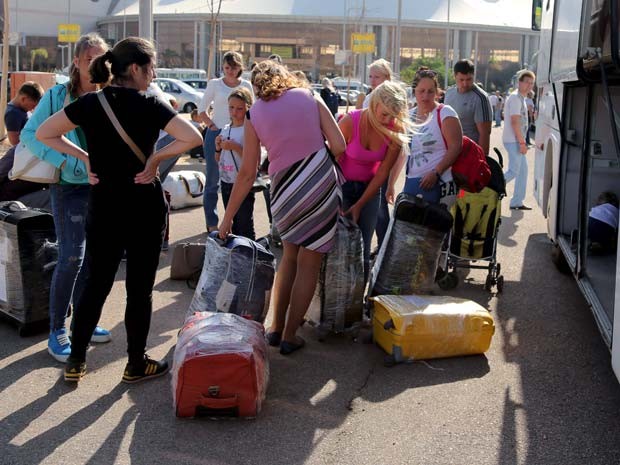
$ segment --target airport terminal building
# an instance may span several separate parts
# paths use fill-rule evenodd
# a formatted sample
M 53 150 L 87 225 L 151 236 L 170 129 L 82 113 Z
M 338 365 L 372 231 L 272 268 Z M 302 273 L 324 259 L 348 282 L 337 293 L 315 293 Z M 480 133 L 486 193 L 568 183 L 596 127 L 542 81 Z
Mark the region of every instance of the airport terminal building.
M 531 31 L 531 6 L 519 0 L 402 0 L 399 25 L 399 0 L 222 0 L 217 21 L 212 21 L 211 0 L 153 0 L 154 38 L 157 44 L 159 66 L 170 67 L 208 68 L 209 60 L 216 60 L 212 68 L 217 71 L 221 53 L 230 50 L 241 51 L 247 64 L 264 59 L 274 53 L 281 55 L 289 68 L 303 70 L 315 80 L 324 75 L 348 74 L 363 77 L 366 65 L 380 56 L 394 63 L 399 55 L 402 70 L 419 58 L 443 60 L 447 51 L 450 61 L 468 57 L 477 63 L 477 80 L 494 87 L 494 82 L 504 81 L 518 69 L 532 64 L 538 45 L 538 33 Z M 128 35 L 137 35 L 140 0 L 50 0 L 44 3 L 39 0 L 9 0 L 11 31 L 19 33 L 17 51 L 11 46 L 11 60 L 15 67 L 17 54 L 21 59 L 21 70 L 34 65 L 42 69 L 62 66 L 61 52 L 65 50 L 57 37 L 57 25 L 63 23 L 79 23 L 83 32 L 96 30 L 112 43 Z M 351 50 L 351 33 L 374 33 L 375 42 L 374 53 L 357 54 L 345 67 L 341 64 L 342 50 Z M 48 49 L 48 57 L 31 63 L 30 51 L 35 48 Z M 211 53 L 211 33 L 215 34 L 216 49 Z M 400 48 L 397 33 L 400 28 Z

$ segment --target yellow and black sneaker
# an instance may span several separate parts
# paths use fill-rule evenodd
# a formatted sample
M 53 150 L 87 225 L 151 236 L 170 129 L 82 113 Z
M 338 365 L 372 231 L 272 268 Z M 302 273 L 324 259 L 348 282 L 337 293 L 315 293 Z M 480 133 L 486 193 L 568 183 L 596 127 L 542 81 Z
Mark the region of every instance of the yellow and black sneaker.
M 152 360 L 145 353 L 143 363 L 137 364 L 133 364 L 129 363 L 127 364 L 123 375 L 122 382 L 131 384 L 162 376 L 168 372 L 169 368 L 168 364 L 165 360 L 159 361 Z
M 86 373 L 86 364 L 84 361 L 76 360 L 72 359 L 69 357 L 66 363 L 64 373 L 64 377 L 65 381 L 70 382 L 79 382 Z

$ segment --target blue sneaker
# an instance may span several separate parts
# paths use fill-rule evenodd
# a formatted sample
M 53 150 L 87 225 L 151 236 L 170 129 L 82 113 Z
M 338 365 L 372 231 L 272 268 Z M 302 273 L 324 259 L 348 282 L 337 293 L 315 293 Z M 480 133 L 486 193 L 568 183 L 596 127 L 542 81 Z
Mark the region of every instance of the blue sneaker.
M 110 342 L 111 340 L 111 332 L 99 326 L 96 326 L 90 341 L 92 342 L 99 343 L 103 343 Z
M 48 351 L 51 356 L 59 362 L 66 363 L 67 359 L 71 352 L 71 344 L 65 328 L 63 328 L 58 330 L 51 332 L 48 339 Z

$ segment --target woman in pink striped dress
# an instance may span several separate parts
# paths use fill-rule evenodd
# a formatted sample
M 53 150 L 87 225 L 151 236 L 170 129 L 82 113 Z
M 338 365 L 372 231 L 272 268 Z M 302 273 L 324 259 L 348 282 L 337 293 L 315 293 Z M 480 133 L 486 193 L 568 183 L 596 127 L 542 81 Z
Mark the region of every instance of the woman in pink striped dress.
M 315 99 L 310 91 L 283 66 L 273 61 L 267 60 L 257 65 L 252 72 L 252 82 L 258 99 L 248 113 L 244 128 L 244 142 L 243 161 L 222 222 L 219 227 L 220 237 L 225 238 L 230 232 L 232 219 L 254 182 L 262 143 L 269 153 L 269 173 L 272 179 L 271 190 L 271 212 L 282 239 L 284 251 L 274 286 L 274 318 L 267 336 L 270 345 L 279 346 L 282 354 L 287 355 L 302 347 L 305 342 L 295 334 L 303 320 L 313 295 L 324 253 L 329 252 L 333 246 L 337 219 L 341 205 L 342 194 L 334 161 L 325 146 L 325 140 L 334 154 L 341 154 L 345 148 L 345 140 L 330 112 L 321 99 Z

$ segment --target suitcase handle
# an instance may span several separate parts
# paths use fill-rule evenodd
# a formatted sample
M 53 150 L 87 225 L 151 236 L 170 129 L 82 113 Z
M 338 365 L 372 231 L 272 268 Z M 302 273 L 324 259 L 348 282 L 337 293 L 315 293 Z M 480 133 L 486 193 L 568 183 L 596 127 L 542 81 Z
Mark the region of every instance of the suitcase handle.
M 221 398 L 214 397 L 203 395 L 203 398 L 201 400 L 201 405 L 208 409 L 219 410 L 232 409 L 238 407 L 238 398 L 236 395 L 231 397 Z

